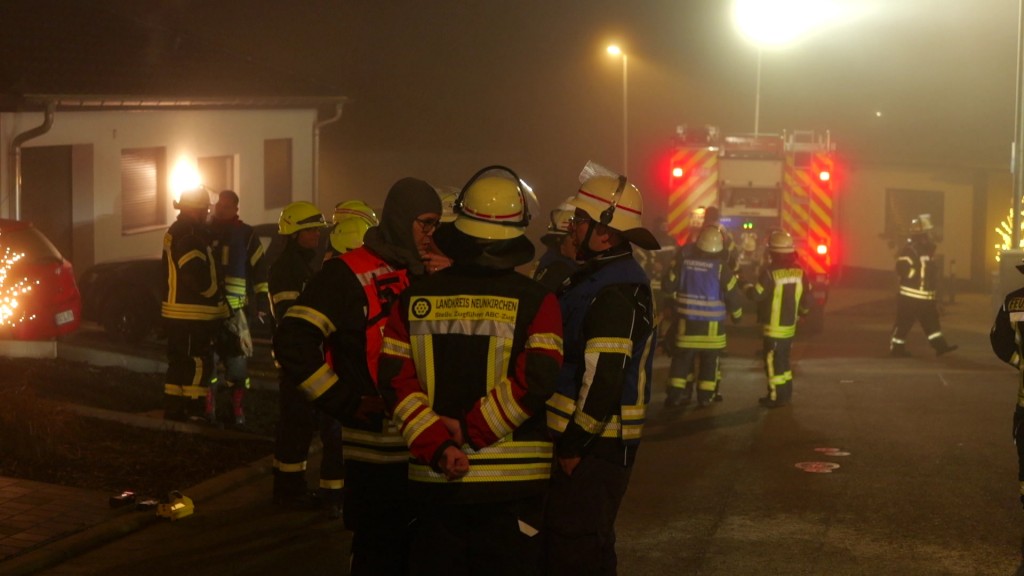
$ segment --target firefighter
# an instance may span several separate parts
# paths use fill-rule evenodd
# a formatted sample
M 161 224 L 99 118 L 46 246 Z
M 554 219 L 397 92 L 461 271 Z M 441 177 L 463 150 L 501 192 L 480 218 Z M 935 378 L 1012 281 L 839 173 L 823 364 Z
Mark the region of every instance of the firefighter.
M 1013 417 L 1013 436 L 1016 448 L 1018 461 L 1018 478 L 1020 489 L 1020 501 L 1024 506 L 1024 425 L 1024 371 L 1021 360 L 1024 355 L 1024 287 L 1006 294 L 1002 305 L 998 311 L 990 333 L 991 346 L 995 355 L 1018 371 L 1018 395 Z M 1024 273 L 1024 259 L 1016 267 L 1019 272 Z
M 669 374 L 668 391 L 664 406 L 671 408 L 683 406 L 689 403 L 696 387 L 698 404 L 703 407 L 722 399 L 719 389 L 720 379 L 719 360 L 728 342 L 723 323 L 727 317 L 737 324 L 743 316 L 737 278 L 724 256 L 724 238 L 717 226 L 706 226 L 702 230 L 695 244 L 688 250 L 680 249 L 672 267 L 667 288 L 672 290 L 674 304 L 673 327 L 668 330 L 675 337 Z
M 386 413 L 376 386 L 377 366 L 383 326 L 391 307 L 410 281 L 429 272 L 423 260 L 439 222 L 441 209 L 439 197 L 428 183 L 414 178 L 404 178 L 395 183 L 387 194 L 378 226 L 368 229 L 362 246 L 325 262 L 282 319 L 274 338 L 274 354 L 281 367 L 283 388 L 297 390 L 321 410 L 342 422 L 345 466 L 344 517 L 346 528 L 353 531 L 351 574 L 403 574 L 410 511 L 407 494 L 408 454 L 405 442 Z
M 252 356 L 253 346 L 247 318 L 248 295 L 252 292 L 257 308 L 257 316 L 261 319 L 270 316 L 267 282 L 267 267 L 264 257 L 264 248 L 253 228 L 238 218 L 239 197 L 233 190 L 221 191 L 213 211 L 210 225 L 213 251 L 217 260 L 219 276 L 230 312 L 229 319 L 221 323 L 215 338 L 215 365 L 208 392 L 206 415 L 211 424 L 218 424 L 217 404 L 221 383 L 216 366 L 222 362 L 224 369 L 223 385 L 229 393 L 231 412 L 229 423 L 239 427 L 245 424 L 244 398 L 250 383 L 247 359 Z
M 165 418 L 173 420 L 201 420 L 205 418 L 208 387 L 214 364 L 213 351 L 213 339 L 218 326 L 229 314 L 227 303 L 219 287 L 216 262 L 211 248 L 209 232 L 205 222 L 209 210 L 210 200 L 207 192 L 202 188 L 183 191 L 173 206 L 179 210 L 178 218 L 169 228 L 163 238 L 162 259 L 165 281 L 163 285 L 161 312 L 166 331 L 168 365 L 164 390 Z
M 793 239 L 787 232 L 776 228 L 769 235 L 768 248 L 769 262 L 760 270 L 756 284 L 746 286 L 746 294 L 753 301 L 758 303 L 758 321 L 762 324 L 764 361 L 768 382 L 768 394 L 758 400 L 761 406 L 773 408 L 787 405 L 791 400 L 793 389 L 793 378 L 790 361 L 792 341 L 795 336 L 798 318 L 808 313 L 813 302 L 808 276 L 797 261 Z
M 897 253 L 896 271 L 899 282 L 896 319 L 890 343 L 890 354 L 895 357 L 911 356 L 906 346 L 906 339 L 915 322 L 919 322 L 937 357 L 956 350 L 958 346 L 949 344 L 942 334 L 936 297 L 937 279 L 934 261 L 936 246 L 931 234 L 932 227 L 930 215 L 922 214 L 911 221 L 907 243 Z
M 332 219 L 329 247 L 325 254 L 325 260 L 346 252 L 362 245 L 365 232 L 370 228 L 380 223 L 375 212 L 366 202 L 355 200 L 350 200 L 337 203 Z
M 413 285 L 402 294 L 387 323 L 380 363 L 380 387 L 386 403 L 393 409 L 413 459 L 409 468 L 410 490 L 416 505 L 416 527 L 410 559 L 413 574 L 488 574 L 522 576 L 542 573 L 542 533 L 543 507 L 553 448 L 545 427 L 545 401 L 553 394 L 561 360 L 561 318 L 555 294 L 514 269 L 532 260 L 535 247 L 524 234 L 530 218 L 518 177 L 508 167 L 490 166 L 471 177 L 456 204 L 456 220 L 436 234 L 437 244 L 455 261 L 449 269 Z
M 556 392 L 548 404 L 548 428 L 555 437 L 556 456 L 552 470 L 545 524 L 547 532 L 547 569 L 549 574 L 615 574 L 616 564 L 614 523 L 632 471 L 649 402 L 656 334 L 655 305 L 648 277 L 633 257 L 631 244 L 650 250 L 660 249 L 656 237 L 642 225 L 642 196 L 624 176 L 589 176 L 569 203 L 576 209 L 569 229 L 583 263 L 559 295 L 563 321 L 565 354 Z
M 547 249 L 541 257 L 534 273 L 533 278 L 553 291 L 557 291 L 565 280 L 577 269 L 579 265 L 576 259 L 576 249 L 569 231 L 569 223 L 574 213 L 574 207 L 566 201 L 550 212 L 550 221 L 547 228 L 547 233 L 540 239 Z
M 342 493 L 344 482 L 340 423 L 315 409 L 297 389 L 279 383 L 279 421 L 275 432 L 273 500 L 276 505 L 293 508 L 303 508 L 321 505 L 326 507 L 329 519 L 340 519 L 342 512 Z M 323 215 L 311 202 L 299 201 L 288 204 L 280 214 L 278 233 L 286 237 L 285 247 L 271 266 L 269 278 L 270 295 L 273 305 L 274 318 L 280 322 L 315 272 L 313 266 L 321 235 L 326 225 Z M 310 444 L 315 429 L 319 430 L 322 446 L 318 490 L 312 494 L 307 490 L 306 469 Z

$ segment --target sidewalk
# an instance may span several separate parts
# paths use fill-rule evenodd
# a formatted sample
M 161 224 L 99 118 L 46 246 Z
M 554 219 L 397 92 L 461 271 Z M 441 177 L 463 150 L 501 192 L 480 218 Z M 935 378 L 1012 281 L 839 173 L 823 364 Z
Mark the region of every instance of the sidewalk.
M 7 575 L 31 574 L 46 569 L 127 534 L 163 520 L 157 517 L 153 511 L 136 511 L 130 506 L 120 509 L 110 509 L 108 502 L 110 494 L 46 484 L 0 476 L 0 573 Z M 193 500 L 198 514 L 206 504 L 236 487 L 265 479 L 271 470 L 271 461 L 269 457 L 182 491 Z M 986 332 L 991 322 L 991 297 L 986 294 L 960 294 L 955 304 L 945 306 L 943 325 L 947 330 L 966 330 L 975 333 Z M 845 311 L 877 308 L 879 314 L 884 303 L 894 302 L 895 296 L 889 289 L 857 288 L 842 288 L 832 291 L 828 313 L 840 315 Z M 835 330 L 838 324 L 826 321 L 826 330 Z M 129 363 L 130 359 L 108 358 L 109 361 Z M 890 323 L 893 319 L 879 315 L 879 322 Z M 267 502 L 254 502 L 252 506 L 265 506 Z

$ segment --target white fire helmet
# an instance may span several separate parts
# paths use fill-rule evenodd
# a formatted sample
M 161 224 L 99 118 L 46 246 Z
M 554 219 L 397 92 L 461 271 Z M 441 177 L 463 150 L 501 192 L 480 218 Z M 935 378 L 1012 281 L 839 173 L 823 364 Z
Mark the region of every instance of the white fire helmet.
M 643 211 L 643 199 L 638 189 L 623 177 L 600 175 L 587 179 L 569 202 L 573 206 L 584 211 L 593 220 L 617 230 L 629 241 L 644 249 L 656 250 L 660 248 L 660 244 L 650 231 L 643 227 L 642 217 Z
M 909 231 L 910 235 L 923 234 L 933 229 L 933 227 L 930 214 L 922 214 L 912 220 L 910 224 Z
M 795 252 L 795 247 L 793 239 L 789 233 L 780 229 L 776 229 L 771 231 L 769 236 L 768 247 L 771 252 L 782 254 Z

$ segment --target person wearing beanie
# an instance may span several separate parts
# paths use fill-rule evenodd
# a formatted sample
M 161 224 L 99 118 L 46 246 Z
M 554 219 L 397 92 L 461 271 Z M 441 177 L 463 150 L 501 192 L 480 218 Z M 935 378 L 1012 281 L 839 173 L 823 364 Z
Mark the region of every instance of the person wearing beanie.
M 401 295 L 386 324 L 379 366 L 379 386 L 387 406 L 393 411 L 412 456 L 409 472 L 410 490 L 417 512 L 410 561 L 417 574 L 486 574 L 524 576 L 542 573 L 543 537 L 541 533 L 544 498 L 551 467 L 552 445 L 545 428 L 545 402 L 553 392 L 561 361 L 561 316 L 554 293 L 514 269 L 532 260 L 535 247 L 523 233 L 530 219 L 520 180 L 509 168 L 493 165 L 478 172 L 464 188 L 455 206 L 456 219 L 434 235 L 439 248 L 453 259 L 452 267 L 412 285 Z
M 343 517 L 347 529 L 353 531 L 351 569 L 353 575 L 406 574 L 406 534 L 412 518 L 407 496 L 408 449 L 387 413 L 377 388 L 377 359 L 381 349 L 383 325 L 394 303 L 406 288 L 428 272 L 423 260 L 441 216 L 441 202 L 431 184 L 416 178 L 402 178 L 389 189 L 378 224 L 365 232 L 363 245 L 326 261 L 279 323 L 273 342 L 274 355 L 281 367 L 282 387 L 295 387 L 319 409 L 342 422 L 345 469 L 345 487 L 343 495 Z

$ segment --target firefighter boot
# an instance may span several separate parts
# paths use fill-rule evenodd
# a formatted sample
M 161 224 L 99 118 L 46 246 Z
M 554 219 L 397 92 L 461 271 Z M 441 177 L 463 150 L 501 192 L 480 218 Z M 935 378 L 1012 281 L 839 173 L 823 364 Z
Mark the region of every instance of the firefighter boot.
M 273 503 L 278 506 L 293 509 L 314 509 L 317 505 L 317 499 L 310 494 L 307 488 L 305 476 L 305 470 L 293 472 L 284 472 L 276 468 L 273 471 Z
M 664 406 L 667 408 L 672 408 L 683 407 L 690 403 L 692 395 L 692 386 L 683 383 L 683 386 L 678 386 L 671 382 L 668 388 L 667 395 Z
M 231 400 L 233 419 L 234 424 L 236 427 L 245 425 L 244 401 L 246 392 L 247 385 L 238 384 L 231 387 Z
M 895 357 L 910 357 L 911 355 L 907 349 L 905 343 L 892 343 L 890 349 L 890 356 Z
M 343 489 L 328 488 L 321 486 L 318 491 L 317 495 L 318 499 L 324 507 L 327 513 L 327 519 L 332 520 L 341 519 L 343 510 Z
M 204 416 L 207 422 L 214 426 L 218 426 L 217 411 L 217 395 L 220 388 L 218 379 L 214 376 L 211 380 L 207 389 L 204 408 Z
M 937 357 L 954 351 L 958 349 L 958 345 L 951 345 L 941 336 L 940 336 L 930 341 Z

